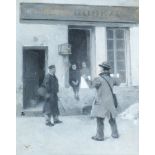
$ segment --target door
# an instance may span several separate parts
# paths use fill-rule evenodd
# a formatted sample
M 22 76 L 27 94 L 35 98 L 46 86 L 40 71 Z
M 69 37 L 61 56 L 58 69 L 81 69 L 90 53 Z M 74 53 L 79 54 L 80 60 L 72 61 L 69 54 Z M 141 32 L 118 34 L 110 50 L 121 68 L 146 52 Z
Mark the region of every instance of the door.
M 32 105 L 36 98 L 36 94 L 39 84 L 39 57 L 38 53 L 35 50 L 27 49 L 23 51 L 23 87 L 24 85 L 23 92 L 23 107 L 26 108 L 32 106 Z

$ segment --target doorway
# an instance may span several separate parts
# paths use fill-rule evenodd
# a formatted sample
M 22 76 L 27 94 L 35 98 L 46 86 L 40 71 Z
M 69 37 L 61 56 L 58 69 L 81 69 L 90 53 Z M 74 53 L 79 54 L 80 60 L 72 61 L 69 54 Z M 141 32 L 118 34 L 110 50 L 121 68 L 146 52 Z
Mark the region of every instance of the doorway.
M 47 47 L 24 47 L 23 50 L 23 87 L 23 109 L 35 106 L 39 103 L 36 102 L 38 101 L 37 90 L 43 82 L 45 74 L 46 62 L 46 57 Z
M 68 41 L 70 45 L 71 43 L 71 53 L 73 53 L 69 56 L 69 60 L 70 64 L 76 64 L 78 69 L 81 69 L 82 62 L 85 62 L 87 66 L 87 67 L 89 70 L 89 72 L 91 67 L 90 60 L 90 31 L 89 29 L 75 28 L 69 28 L 68 33 Z

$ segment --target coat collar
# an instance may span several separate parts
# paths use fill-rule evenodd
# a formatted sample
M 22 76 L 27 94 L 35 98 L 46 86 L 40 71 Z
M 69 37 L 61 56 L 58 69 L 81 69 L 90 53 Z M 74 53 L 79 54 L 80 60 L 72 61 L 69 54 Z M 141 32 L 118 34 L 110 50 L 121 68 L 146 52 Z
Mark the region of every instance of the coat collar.
M 49 74 L 51 77 L 55 77 L 55 75 L 49 73 Z
M 102 77 L 105 76 L 110 76 L 110 73 L 105 73 L 103 72 L 98 75 Z

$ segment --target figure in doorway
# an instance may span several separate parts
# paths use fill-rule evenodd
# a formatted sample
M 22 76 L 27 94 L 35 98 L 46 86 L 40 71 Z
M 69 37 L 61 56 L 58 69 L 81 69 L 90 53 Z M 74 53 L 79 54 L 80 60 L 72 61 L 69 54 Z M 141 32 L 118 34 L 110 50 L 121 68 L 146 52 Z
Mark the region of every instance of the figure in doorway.
M 79 68 L 78 70 L 76 64 L 72 64 L 69 72 L 69 82 L 72 88 L 73 88 L 74 96 L 76 100 L 79 100 L 79 90 L 81 79 Z
M 84 88 L 89 88 L 88 85 L 83 77 L 83 75 L 88 77 L 90 80 L 90 73 L 88 68 L 87 67 L 86 62 L 83 61 L 81 66 L 82 66 L 80 73 L 81 71 L 81 86 L 79 87 Z
M 45 87 L 47 94 L 46 92 L 45 99 L 45 103 L 43 107 L 43 112 L 45 117 L 46 125 L 49 126 L 53 126 L 53 125 L 58 123 L 62 123 L 62 121 L 60 121 L 58 117 L 59 115 L 58 102 L 58 98 L 57 94 L 59 90 L 59 86 L 57 77 L 55 75 L 56 70 L 55 65 L 51 65 L 48 67 L 48 71 L 49 71 L 47 75 L 46 74 L 43 84 L 44 88 Z M 53 116 L 53 120 L 54 124 L 52 123 L 51 122 L 51 116 Z
M 86 75 L 86 76 L 90 76 L 90 73 L 88 68 L 87 67 L 86 62 L 82 62 L 82 63 L 81 67 L 82 65 L 81 72 L 81 76 Z
M 112 136 L 113 138 L 117 138 L 119 137 L 117 127 L 116 121 L 117 109 L 117 104 L 114 102 L 116 101 L 114 97 L 113 90 L 112 90 L 114 85 L 118 85 L 119 83 L 119 81 L 110 77 L 110 65 L 106 62 L 103 63 L 99 65 L 101 68 L 101 74 L 100 72 L 99 77 L 96 78 L 92 81 L 87 78 L 87 76 L 84 76 L 86 81 L 88 84 L 90 88 L 96 88 L 97 95 L 96 96 L 94 102 L 92 106 L 91 116 L 96 118 L 97 124 L 97 131 L 96 135 L 92 137 L 93 140 L 102 141 L 104 140 L 104 121 L 105 117 L 108 117 L 112 132 Z

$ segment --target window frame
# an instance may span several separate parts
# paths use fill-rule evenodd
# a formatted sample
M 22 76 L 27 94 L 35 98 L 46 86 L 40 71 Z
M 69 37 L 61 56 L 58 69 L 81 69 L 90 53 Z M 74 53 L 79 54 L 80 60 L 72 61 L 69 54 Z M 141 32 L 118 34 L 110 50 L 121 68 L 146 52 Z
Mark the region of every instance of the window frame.
M 124 40 L 124 46 L 125 46 L 123 50 L 124 50 L 124 54 L 125 58 L 124 57 L 125 65 L 125 82 L 121 82 L 121 86 L 123 86 L 130 85 L 131 81 L 131 66 L 130 68 L 131 64 L 130 51 L 130 46 L 129 31 L 129 27 L 106 27 L 106 40 L 108 43 L 108 40 L 112 40 L 113 42 L 113 49 L 109 49 L 112 51 L 113 51 L 114 57 L 113 61 L 114 63 L 114 73 L 112 74 L 116 74 L 118 73 L 117 60 L 117 51 L 119 51 L 116 46 L 116 41 L 119 40 Z M 116 30 L 117 30 L 120 29 L 124 31 L 124 35 L 123 39 L 116 39 Z M 107 32 L 109 31 L 107 30 L 112 30 L 113 32 L 113 36 L 114 34 L 113 38 L 108 38 Z M 108 50 L 109 50 L 107 46 L 107 58 L 106 58 L 108 61 Z

